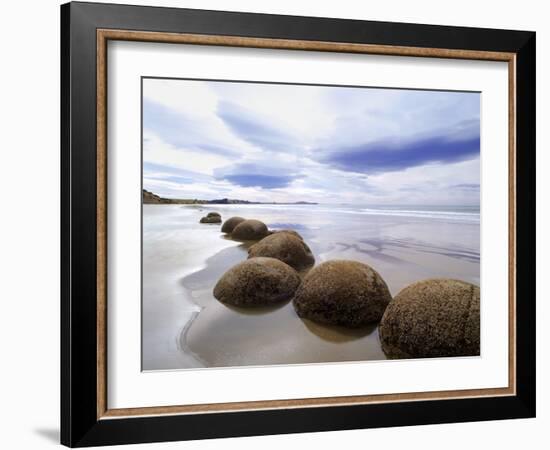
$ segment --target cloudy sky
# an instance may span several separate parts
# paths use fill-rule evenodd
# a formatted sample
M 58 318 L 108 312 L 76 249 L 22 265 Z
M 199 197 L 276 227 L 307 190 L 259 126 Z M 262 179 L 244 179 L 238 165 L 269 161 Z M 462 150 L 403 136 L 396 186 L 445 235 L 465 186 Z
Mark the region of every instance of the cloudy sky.
M 165 197 L 210 199 L 227 198 L 255 201 L 342 203 L 420 205 L 479 205 L 480 98 L 478 93 L 469 93 L 315 86 L 154 79 L 143 79 L 143 188 Z

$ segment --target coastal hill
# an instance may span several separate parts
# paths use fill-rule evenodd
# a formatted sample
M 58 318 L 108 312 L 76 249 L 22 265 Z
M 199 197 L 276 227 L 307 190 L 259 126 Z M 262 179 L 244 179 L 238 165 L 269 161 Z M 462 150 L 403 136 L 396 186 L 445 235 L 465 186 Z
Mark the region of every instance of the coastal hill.
M 254 202 L 236 199 L 226 199 L 228 198 L 210 200 L 190 199 L 170 199 L 161 197 L 147 190 L 143 189 L 143 203 L 146 204 L 283 204 L 312 205 L 316 205 L 317 203 L 301 201 L 284 203 L 272 202 Z

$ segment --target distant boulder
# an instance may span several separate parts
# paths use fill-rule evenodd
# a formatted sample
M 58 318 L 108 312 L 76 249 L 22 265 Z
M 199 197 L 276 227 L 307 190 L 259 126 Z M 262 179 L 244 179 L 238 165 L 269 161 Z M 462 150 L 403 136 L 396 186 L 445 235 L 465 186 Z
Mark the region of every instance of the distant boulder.
M 342 260 L 334 260 L 325 262 L 312 269 L 305 277 L 293 300 L 294 308 L 299 316 L 319 323 L 337 325 L 355 328 L 379 321 L 391 299 L 391 295 L 385 282 L 379 274 L 369 266 L 356 261 Z
M 226 220 L 223 224 L 221 229 L 222 233 L 224 233 L 228 234 L 232 233 L 235 227 L 246 219 L 243 218 L 238 216 L 234 216 Z
M 301 270 L 314 265 L 315 259 L 310 249 L 307 245 L 299 236 L 289 231 L 277 232 L 264 238 L 249 248 L 249 258 L 258 257 L 268 257 L 275 258 L 284 262 L 297 270 Z
M 217 213 L 209 213 L 205 216 L 200 219 L 200 223 L 213 224 L 218 224 L 222 222 L 221 216 Z
M 401 290 L 389 305 L 382 319 L 379 332 L 383 350 L 389 358 L 418 358 L 464 356 L 475 356 L 480 354 L 480 290 L 478 286 L 463 281 L 448 279 L 431 279 L 415 283 Z
M 249 219 L 243 221 L 236 226 L 231 233 L 231 237 L 235 239 L 244 241 L 249 240 L 259 240 L 263 238 L 269 234 L 267 226 L 262 222 L 258 220 L 253 219 Z
M 224 303 L 239 306 L 251 306 L 272 305 L 292 298 L 300 283 L 300 278 L 296 271 L 286 264 L 276 259 L 259 257 L 249 259 L 232 267 L 223 275 L 215 286 L 213 293 L 215 298 Z

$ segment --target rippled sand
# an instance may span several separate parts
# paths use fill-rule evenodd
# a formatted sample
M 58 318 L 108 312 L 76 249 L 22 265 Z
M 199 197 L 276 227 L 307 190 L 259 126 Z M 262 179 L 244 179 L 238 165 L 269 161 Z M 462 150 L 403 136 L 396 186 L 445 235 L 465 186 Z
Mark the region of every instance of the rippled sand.
M 311 248 L 318 263 L 331 259 L 351 259 L 364 262 L 375 268 L 385 279 L 393 295 L 408 284 L 421 279 L 436 277 L 452 277 L 479 284 L 479 222 L 468 217 L 445 215 L 441 217 L 366 214 L 348 209 L 341 211 L 315 206 L 224 205 L 194 206 L 169 205 L 144 205 L 143 268 L 143 370 L 234 366 L 375 360 L 386 359 L 381 350 L 376 325 L 357 330 L 319 325 L 297 317 L 290 302 L 269 308 L 246 309 L 227 306 L 217 301 L 211 293 L 215 283 L 226 270 L 247 257 L 246 245 L 228 239 L 220 233 L 220 226 L 199 224 L 199 220 L 207 211 L 218 211 L 225 218 L 235 215 L 263 220 L 272 228 L 293 228 L 300 232 Z

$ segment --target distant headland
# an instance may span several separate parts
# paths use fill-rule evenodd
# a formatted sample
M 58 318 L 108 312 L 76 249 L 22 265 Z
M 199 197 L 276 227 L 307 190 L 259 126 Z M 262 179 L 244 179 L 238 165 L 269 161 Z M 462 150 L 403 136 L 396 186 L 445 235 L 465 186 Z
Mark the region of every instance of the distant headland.
M 146 204 L 253 204 L 276 204 L 287 205 L 291 204 L 300 205 L 316 205 L 319 203 L 302 201 L 292 202 L 255 202 L 237 199 L 229 199 L 227 198 L 210 200 L 192 199 L 174 199 L 164 198 L 144 189 L 143 190 L 143 203 Z

